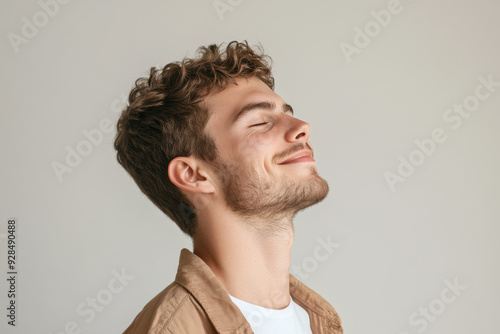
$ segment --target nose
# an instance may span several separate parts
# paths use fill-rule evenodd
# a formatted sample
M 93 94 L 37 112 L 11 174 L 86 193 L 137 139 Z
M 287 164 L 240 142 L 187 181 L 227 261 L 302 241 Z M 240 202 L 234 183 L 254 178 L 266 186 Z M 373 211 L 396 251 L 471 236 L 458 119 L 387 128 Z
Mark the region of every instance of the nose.
M 287 141 L 292 143 L 299 142 L 307 143 L 308 142 L 311 129 L 310 125 L 308 123 L 296 118 L 289 118 L 289 127 L 287 131 L 285 136 Z

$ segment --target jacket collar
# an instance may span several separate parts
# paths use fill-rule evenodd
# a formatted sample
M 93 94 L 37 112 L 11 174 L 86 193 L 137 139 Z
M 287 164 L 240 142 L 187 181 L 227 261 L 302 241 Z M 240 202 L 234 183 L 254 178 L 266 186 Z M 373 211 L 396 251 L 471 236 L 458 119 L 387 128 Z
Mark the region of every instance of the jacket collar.
M 208 265 L 199 257 L 184 247 L 180 252 L 179 265 L 175 281 L 189 291 L 204 309 L 217 331 L 222 334 L 253 334 L 251 327 L 237 306 L 232 301 L 223 286 Z
M 222 334 L 253 334 L 251 327 L 239 309 L 232 301 L 223 286 L 208 265 L 199 257 L 184 247 L 181 251 L 179 259 L 179 265 L 175 281 L 189 291 L 200 304 L 206 312 L 210 320 L 218 331 Z M 290 274 L 290 290 L 291 298 L 309 312 L 313 312 L 321 318 L 327 323 L 334 326 L 340 325 L 340 320 L 337 313 L 329 303 L 316 293 Z
M 311 317 L 311 313 L 315 313 L 318 322 L 322 328 L 318 330 L 320 331 L 328 329 L 328 333 L 342 333 L 342 325 L 340 317 L 334 308 L 322 297 L 300 281 L 291 274 L 289 275 L 290 285 L 290 293 L 295 302 L 304 308 L 309 313 L 312 327 L 313 325 L 313 317 Z

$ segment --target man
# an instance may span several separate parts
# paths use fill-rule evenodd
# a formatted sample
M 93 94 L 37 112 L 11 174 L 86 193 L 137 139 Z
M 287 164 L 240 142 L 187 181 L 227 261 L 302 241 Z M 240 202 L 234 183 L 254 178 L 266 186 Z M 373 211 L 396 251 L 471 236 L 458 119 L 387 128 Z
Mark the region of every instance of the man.
M 293 219 L 297 212 L 323 200 L 330 191 L 327 182 L 318 175 L 309 138 L 310 125 L 294 117 L 293 108 L 274 92 L 274 83 L 268 57 L 251 49 L 246 41 L 242 43 L 233 41 L 224 49 L 215 45 L 200 47 L 198 57 L 168 64 L 162 69 L 152 68 L 149 78 L 139 78 L 129 96 L 129 104 L 118 121 L 115 146 L 119 163 L 129 172 L 143 192 L 193 240 L 193 252 L 182 248 L 175 281 L 148 303 L 126 330 L 125 334 L 208 333 L 334 333 L 343 333 L 339 315 L 328 302 L 289 273 L 294 232 Z

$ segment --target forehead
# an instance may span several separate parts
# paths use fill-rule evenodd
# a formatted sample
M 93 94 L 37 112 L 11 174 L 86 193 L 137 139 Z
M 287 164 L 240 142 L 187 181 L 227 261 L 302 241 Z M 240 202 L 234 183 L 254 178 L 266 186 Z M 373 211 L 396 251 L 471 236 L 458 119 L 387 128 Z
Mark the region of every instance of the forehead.
M 240 78 L 236 79 L 236 84 L 230 84 L 223 90 L 217 93 L 206 96 L 204 102 L 208 108 L 210 116 L 207 127 L 217 127 L 216 124 L 223 124 L 228 125 L 240 109 L 249 103 L 256 103 L 264 101 L 273 101 L 280 105 L 284 102 L 277 94 L 258 78 L 253 77 L 251 78 Z

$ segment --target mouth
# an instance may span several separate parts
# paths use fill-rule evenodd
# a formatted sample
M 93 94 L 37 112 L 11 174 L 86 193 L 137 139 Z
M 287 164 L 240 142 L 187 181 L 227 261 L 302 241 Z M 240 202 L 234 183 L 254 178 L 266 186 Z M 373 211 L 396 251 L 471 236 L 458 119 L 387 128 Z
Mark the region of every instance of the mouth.
M 310 151 L 302 151 L 292 156 L 279 164 L 279 165 L 290 164 L 305 162 L 315 162 L 314 158 L 312 156 L 312 152 Z

